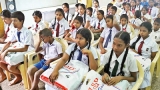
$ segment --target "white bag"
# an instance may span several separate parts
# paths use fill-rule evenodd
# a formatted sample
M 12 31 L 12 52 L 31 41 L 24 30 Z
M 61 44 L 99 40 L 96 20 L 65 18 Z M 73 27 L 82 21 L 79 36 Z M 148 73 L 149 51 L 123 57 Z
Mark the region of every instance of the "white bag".
M 46 90 L 74 90 L 78 88 L 82 81 L 84 75 L 88 72 L 89 68 L 87 65 L 82 62 L 81 62 L 77 60 L 71 60 L 69 63 L 59 70 L 59 75 L 57 81 L 56 79 L 54 83 L 52 83 L 50 82 L 49 77 L 51 73 L 52 73 L 54 69 L 56 64 L 50 66 L 53 67 L 48 69 L 40 76 L 40 80 L 46 83 Z
M 80 90 L 127 90 L 128 86 L 129 88 L 128 81 L 124 80 L 122 81 L 117 84 L 114 86 L 109 86 L 103 83 L 102 80 L 102 76 L 96 72 L 92 70 L 89 72 L 88 71 L 86 78 L 81 87 Z M 124 83 L 122 84 L 121 82 L 122 82 Z M 123 89 L 120 88 L 124 87 L 123 88 Z M 127 85 L 127 89 L 126 87 Z

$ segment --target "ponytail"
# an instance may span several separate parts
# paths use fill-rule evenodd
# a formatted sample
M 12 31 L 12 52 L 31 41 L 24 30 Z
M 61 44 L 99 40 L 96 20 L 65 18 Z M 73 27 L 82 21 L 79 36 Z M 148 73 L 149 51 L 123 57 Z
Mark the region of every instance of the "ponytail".
M 136 42 L 137 43 L 140 39 L 141 37 L 139 33 L 137 40 L 134 42 L 133 43 L 130 47 L 131 49 L 135 49 Z

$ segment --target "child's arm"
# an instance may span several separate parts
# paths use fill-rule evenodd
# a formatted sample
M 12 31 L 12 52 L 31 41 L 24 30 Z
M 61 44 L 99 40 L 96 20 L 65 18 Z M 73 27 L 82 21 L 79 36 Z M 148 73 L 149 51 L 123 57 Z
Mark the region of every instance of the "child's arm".
M 87 28 L 90 26 L 90 21 L 86 21 L 86 23 L 84 27 Z
M 67 41 L 76 42 L 76 40 L 75 39 L 70 37 L 71 34 L 69 32 L 65 37 L 65 38 Z
M 151 22 L 151 19 L 149 19 L 143 16 L 140 16 L 149 22 Z
M 98 33 L 103 31 L 104 28 L 103 27 L 99 29 L 97 29 L 91 28 L 90 30 L 94 33 Z
M 102 54 L 106 53 L 106 51 L 103 46 L 104 38 L 102 37 L 100 37 L 99 46 L 101 51 L 101 55 Z
M 156 55 L 157 52 L 151 52 L 151 62 L 153 60 Z
M 68 29 L 66 30 L 65 31 L 64 36 L 62 37 L 64 37 L 69 33 L 69 29 Z
M 113 21 L 113 25 L 119 32 L 121 29 L 117 21 L 116 20 L 115 18 Z
M 46 65 L 48 66 L 50 63 L 62 57 L 63 54 L 62 53 L 60 54 L 56 57 L 46 61 L 45 64 Z

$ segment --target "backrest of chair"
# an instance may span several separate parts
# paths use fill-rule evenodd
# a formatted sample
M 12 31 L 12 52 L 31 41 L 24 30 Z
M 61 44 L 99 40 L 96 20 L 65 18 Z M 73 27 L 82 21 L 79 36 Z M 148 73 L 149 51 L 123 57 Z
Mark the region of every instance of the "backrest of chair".
M 92 31 L 90 30 L 92 38 L 91 43 L 91 45 L 94 41 L 94 35 Z
M 45 28 L 49 28 L 49 24 L 46 20 L 45 22 L 44 20 Z
M 121 8 L 117 8 L 117 10 L 116 14 L 119 15 L 122 11 L 122 9 Z
M 129 25 L 131 30 L 131 34 L 132 33 L 130 37 L 131 37 L 132 40 L 135 36 L 136 36 L 134 28 L 130 25 Z
M 100 52 L 99 54 L 98 50 L 96 50 L 97 52 L 98 58 L 97 62 L 98 64 L 98 68 L 100 65 Z
M 54 39 L 62 45 L 62 49 L 63 53 L 64 53 L 68 46 L 68 45 L 67 41 L 62 38 L 57 38 L 57 37 Z

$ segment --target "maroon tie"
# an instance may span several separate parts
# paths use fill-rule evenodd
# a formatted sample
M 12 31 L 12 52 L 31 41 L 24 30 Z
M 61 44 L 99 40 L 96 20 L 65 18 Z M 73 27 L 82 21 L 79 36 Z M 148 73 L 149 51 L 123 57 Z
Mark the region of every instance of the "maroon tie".
M 10 29 L 8 25 L 8 27 L 4 37 L 6 40 L 7 36 L 7 35 Z
M 36 31 L 37 33 L 38 25 L 39 24 L 36 24 L 35 32 Z
M 58 21 L 56 29 L 56 37 L 59 37 L 59 31 L 60 25 Z
M 100 23 L 99 21 L 97 28 L 98 29 L 100 29 Z
M 151 14 L 152 8 L 150 8 L 148 12 L 149 14 L 150 16 Z
M 142 55 L 141 54 L 142 50 L 143 43 L 144 45 L 144 41 L 142 41 L 139 46 L 138 49 L 138 54 Z

